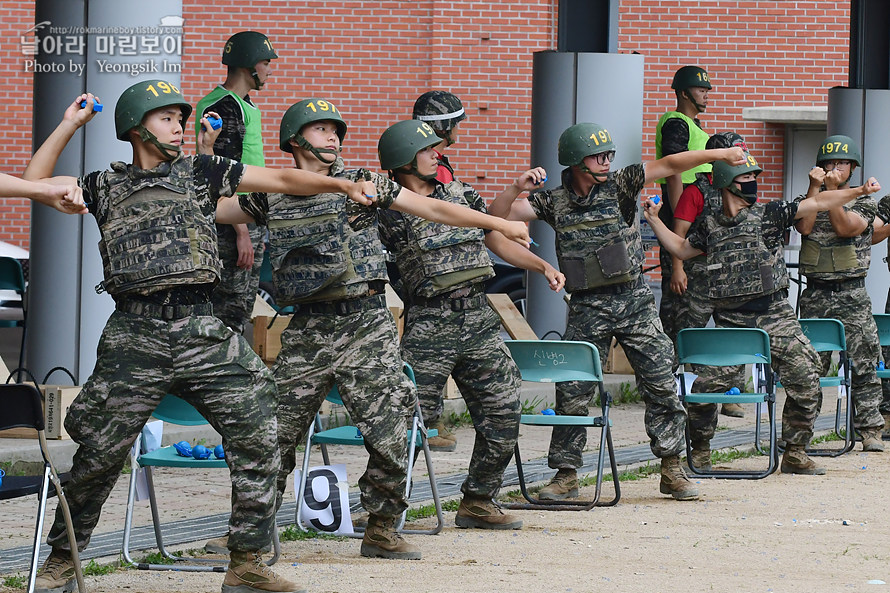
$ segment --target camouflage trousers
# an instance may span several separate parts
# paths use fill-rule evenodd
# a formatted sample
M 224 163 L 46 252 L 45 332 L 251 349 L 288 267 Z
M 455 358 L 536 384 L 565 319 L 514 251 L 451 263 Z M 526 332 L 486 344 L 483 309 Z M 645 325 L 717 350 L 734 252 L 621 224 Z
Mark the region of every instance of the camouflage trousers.
M 701 328 L 706 326 L 713 313 L 713 308 L 709 294 L 706 256 L 702 255 L 684 262 L 684 266 L 687 276 L 687 290 L 680 298 L 677 313 L 678 330 L 688 328 Z M 737 386 L 741 389 L 744 385 L 744 366 L 720 367 L 703 367 L 699 365 L 691 365 L 690 371 L 700 376 L 693 384 L 691 391 L 695 393 L 710 393 L 728 390 L 731 386 Z M 709 435 L 707 440 L 713 437 L 714 428 L 717 422 L 718 407 L 713 404 L 687 404 L 688 422 L 691 435 L 698 435 L 704 431 Z M 730 386 L 723 389 L 723 385 Z M 674 338 L 676 345 L 676 334 Z
M 348 314 L 297 312 L 282 335 L 282 349 L 272 370 L 280 391 L 278 410 L 278 439 L 282 462 L 278 478 L 279 506 L 290 474 L 296 466 L 296 447 L 303 444 L 309 427 L 329 391 L 336 385 L 352 421 L 362 433 L 366 450 L 370 456 L 365 472 L 358 481 L 363 506 L 370 513 L 385 517 L 398 517 L 407 507 L 405 496 L 407 465 L 407 432 L 409 420 L 413 414 L 416 398 L 414 386 L 404 373 L 395 323 L 382 294 L 365 298 L 366 309 Z
M 635 373 L 637 386 L 645 403 L 644 423 L 653 454 L 660 458 L 676 455 L 686 446 L 684 436 L 686 413 L 676 393 L 675 381 L 671 368 L 674 352 L 670 339 L 664 333 L 656 312 L 653 294 L 641 276 L 629 288 L 605 287 L 598 292 L 588 291 L 573 294 L 570 303 L 565 340 L 589 341 L 596 346 L 605 365 L 613 336 L 620 343 Z M 586 429 L 575 427 L 554 427 L 548 461 L 550 468 L 576 468 L 582 466 L 582 451 L 586 444 Z M 567 382 L 556 385 L 556 414 L 586 415 L 595 393 L 595 385 L 590 382 Z
M 232 510 L 229 525 L 229 548 L 236 551 L 256 551 L 269 543 L 274 525 L 275 481 L 279 466 L 276 417 L 277 391 L 269 371 L 243 338 L 230 332 L 215 316 L 195 316 L 165 321 L 115 311 L 108 321 L 99 342 L 95 369 L 68 411 L 64 426 L 78 445 L 71 472 L 72 480 L 65 488 L 72 515 L 79 550 L 85 548 L 98 521 L 101 509 L 120 474 L 134 441 L 157 405 L 167 393 L 176 394 L 193 405 L 221 435 L 232 480 Z M 61 508 L 57 513 L 47 541 L 53 548 L 70 549 Z
M 773 302 L 765 312 L 745 312 L 729 310 L 715 310 L 714 317 L 717 327 L 759 328 L 767 332 L 770 340 L 772 367 L 786 391 L 786 399 L 782 415 L 782 438 L 789 444 L 808 444 L 813 434 L 813 426 L 821 404 L 821 389 L 819 383 L 820 359 L 802 331 L 794 310 L 786 299 Z M 722 392 L 734 386 L 743 385 L 743 377 L 737 376 L 730 382 L 723 383 L 708 376 L 708 372 L 716 367 L 702 367 L 697 384 L 701 383 L 700 392 Z M 695 442 L 709 441 L 713 437 L 717 414 L 716 404 L 703 404 L 702 408 L 711 406 L 713 422 L 708 425 L 690 422 L 690 437 Z
M 800 314 L 802 318 L 835 318 L 843 323 L 848 356 L 851 363 L 851 392 L 855 410 L 853 424 L 856 429 L 882 428 L 884 423 L 879 408 L 882 398 L 881 386 L 876 374 L 876 365 L 880 355 L 880 349 L 876 325 L 873 318 L 871 301 L 865 287 L 835 291 L 808 286 L 800 297 Z M 830 352 L 820 353 L 822 374 L 827 375 L 831 360 Z
M 493 498 L 501 485 L 504 471 L 512 457 L 519 429 L 521 377 L 500 335 L 500 320 L 488 305 L 479 308 L 456 312 L 446 308 L 411 306 L 407 318 L 407 325 L 401 344 L 402 356 L 414 369 L 417 385 L 417 392 L 425 423 L 429 426 L 443 414 L 442 396 L 448 377 L 452 376 L 466 404 L 475 428 L 476 436 L 467 478 L 461 486 L 462 493 L 474 496 Z
M 679 295 L 671 290 L 670 283 L 673 272 L 673 266 L 670 254 L 665 248 L 659 246 L 659 259 L 661 271 L 661 294 L 658 315 L 665 333 L 671 341 L 672 345 L 676 343 L 676 336 L 680 329 L 685 328 L 681 323 L 680 315 L 683 305 L 684 295 Z M 672 368 L 678 366 L 675 357 Z
M 265 227 L 248 224 L 251 242 L 254 247 L 254 257 L 252 269 L 247 270 L 237 267 L 238 254 L 235 231 L 231 225 L 217 224 L 217 231 L 219 254 L 223 265 L 220 274 L 220 280 L 212 294 L 214 314 L 236 333 L 241 334 L 252 313 L 259 284 L 259 277 L 264 251 L 264 243 Z

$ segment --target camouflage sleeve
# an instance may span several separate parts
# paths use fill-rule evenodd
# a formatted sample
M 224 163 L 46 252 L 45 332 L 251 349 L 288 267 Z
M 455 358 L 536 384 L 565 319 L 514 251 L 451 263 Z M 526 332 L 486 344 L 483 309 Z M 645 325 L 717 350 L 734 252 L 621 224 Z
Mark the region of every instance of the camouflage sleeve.
M 762 221 L 764 241 L 767 245 L 771 245 L 783 242 L 786 229 L 794 225 L 796 215 L 798 210 L 799 202 L 789 202 L 782 200 L 776 200 L 766 204 Z
M 78 186 L 83 190 L 83 199 L 89 211 L 96 219 L 101 221 L 105 216 L 107 212 L 107 200 L 102 200 L 102 192 L 99 191 L 100 179 L 102 172 L 96 171 L 77 179 Z
M 662 145 L 662 157 L 687 151 L 690 136 L 688 124 L 682 119 L 678 117 L 674 117 L 667 119 L 662 127 L 661 137 Z
M 876 216 L 882 220 L 885 224 L 890 223 L 890 195 L 887 195 L 880 199 L 880 200 L 877 204 L 876 212 Z
M 485 201 L 482 197 L 473 187 L 463 183 L 464 189 L 464 197 L 470 207 L 473 209 L 483 213 L 488 214 L 488 212 Z
M 215 204 L 219 197 L 234 195 L 243 178 L 244 170 L 244 164 L 227 158 L 214 155 L 197 155 L 192 158 L 196 192 L 199 196 L 203 193 Z
M 628 225 L 635 224 L 637 218 L 638 206 L 638 197 L 645 185 L 645 167 L 642 163 L 638 163 L 622 168 L 615 173 L 614 179 L 618 187 L 619 205 L 623 218 Z
M 406 226 L 404 217 L 402 213 L 394 210 L 377 210 L 379 234 L 382 242 L 387 249 L 394 253 L 398 253 L 408 241 L 408 232 Z
M 707 233 L 705 221 L 706 216 L 699 216 L 692 224 L 686 235 L 686 238 L 689 242 L 691 246 L 704 252 L 707 250 Z
M 211 111 L 218 113 L 223 122 L 223 126 L 213 148 L 215 155 L 225 157 L 233 160 L 240 161 L 243 153 L 243 141 L 246 131 L 241 108 L 234 97 L 226 95 L 212 105 L 206 108 L 204 112 Z
M 238 197 L 239 204 L 242 210 L 253 218 L 256 224 L 260 226 L 268 226 L 267 215 L 269 211 L 269 202 L 267 194 L 254 192 L 247 194 L 239 194 Z
M 864 219 L 869 226 L 874 222 L 877 210 L 877 204 L 870 196 L 860 196 L 849 206 L 849 211 L 856 213 Z
M 384 209 L 389 209 L 402 189 L 402 186 L 385 176 L 366 170 L 361 170 L 365 179 L 372 181 L 376 185 L 378 197 L 377 202 L 377 207 Z M 367 176 L 369 173 L 370 177 Z
M 527 198 L 537 218 L 553 226 L 552 209 L 552 204 L 553 198 L 551 190 L 542 190 L 531 193 Z

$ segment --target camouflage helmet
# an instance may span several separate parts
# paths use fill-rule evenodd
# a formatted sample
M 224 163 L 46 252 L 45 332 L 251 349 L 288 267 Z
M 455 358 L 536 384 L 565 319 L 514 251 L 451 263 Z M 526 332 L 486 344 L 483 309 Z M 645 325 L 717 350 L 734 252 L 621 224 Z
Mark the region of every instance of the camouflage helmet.
M 762 169 L 757 163 L 753 156 L 749 152 L 745 151 L 744 153 L 746 160 L 744 164 L 736 166 L 729 165 L 723 161 L 715 161 L 713 164 L 713 186 L 719 188 L 729 188 L 736 177 L 752 172 L 756 175 L 759 175 Z
M 274 59 L 278 57 L 270 41 L 266 35 L 253 31 L 241 31 L 231 36 L 226 43 L 222 55 L 222 64 L 234 67 L 252 68 L 261 61 Z
M 861 154 L 858 146 L 853 139 L 848 136 L 842 135 L 832 135 L 825 139 L 819 148 L 816 159 L 816 163 L 820 165 L 825 161 L 834 160 L 849 160 L 853 162 L 858 166 L 861 166 Z
M 440 90 L 433 90 L 422 94 L 414 103 L 412 118 L 426 122 L 437 131 L 449 131 L 461 121 L 467 118 L 462 104 L 459 98 L 451 92 Z
M 712 88 L 708 74 L 703 68 L 696 66 L 683 66 L 676 71 L 673 77 L 671 88 L 678 91 L 682 91 L 694 87 Z
M 561 165 L 568 166 L 580 165 L 585 157 L 596 154 L 616 150 L 614 143 L 610 134 L 605 128 L 595 123 L 588 122 L 575 124 L 564 131 L 561 135 L 558 142 L 558 160 Z
M 187 120 L 192 111 L 191 105 L 185 100 L 178 87 L 166 81 L 156 79 L 139 82 L 126 89 L 118 100 L 115 107 L 115 128 L 118 139 L 125 141 L 129 141 L 127 134 L 132 129 L 140 124 L 147 113 L 159 108 L 178 104 L 182 109 L 182 124 L 184 129 Z
M 418 152 L 427 148 L 438 144 L 440 140 L 431 126 L 425 122 L 414 119 L 398 122 L 387 128 L 381 136 L 378 143 L 378 155 L 382 169 L 391 171 L 413 163 Z
M 729 148 L 737 146 L 742 148 L 746 152 L 748 152 L 748 148 L 744 138 L 737 133 L 732 131 L 724 131 L 713 134 L 706 143 L 705 149 L 720 149 Z
M 335 122 L 341 143 L 344 141 L 347 129 L 346 123 L 342 118 L 338 109 L 328 101 L 316 98 L 300 100 L 286 110 L 280 124 L 280 149 L 291 154 L 292 150 L 289 141 L 296 136 L 305 125 L 312 122 L 329 120 Z

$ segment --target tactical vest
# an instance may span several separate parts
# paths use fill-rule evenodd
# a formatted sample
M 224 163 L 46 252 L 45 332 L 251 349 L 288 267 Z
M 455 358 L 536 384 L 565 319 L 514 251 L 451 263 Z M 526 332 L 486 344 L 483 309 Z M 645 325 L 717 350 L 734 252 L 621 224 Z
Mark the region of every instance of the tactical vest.
M 383 249 L 376 223 L 357 229 L 353 228 L 347 214 L 348 199 L 344 194 L 324 193 L 309 197 L 294 197 L 270 193 L 267 221 L 270 237 L 270 259 L 277 299 L 283 306 L 306 302 L 332 301 L 367 294 L 367 282 L 388 280 Z M 332 172 L 343 166 L 339 158 L 332 168 Z
M 662 128 L 667 121 L 672 118 L 678 118 L 686 122 L 689 130 L 689 140 L 687 146 L 687 150 L 691 151 L 696 150 L 704 150 L 706 144 L 710 136 L 703 130 L 699 126 L 695 121 L 684 114 L 677 111 L 670 111 L 661 116 L 657 124 L 656 131 L 656 159 L 662 158 Z M 695 181 L 697 172 L 709 172 L 713 169 L 710 163 L 706 163 L 683 172 L 681 176 L 683 184 L 687 185 Z M 665 178 L 657 180 L 657 183 L 662 184 L 667 183 Z
M 871 245 L 871 227 L 857 237 L 840 237 L 833 230 L 827 210 L 818 213 L 811 233 L 802 239 L 799 262 L 801 274 L 816 280 L 836 280 L 866 276 L 870 265 Z
M 723 206 L 722 199 L 722 190 L 713 186 L 707 173 L 698 173 L 696 176 L 696 181 L 692 184 L 699 189 L 703 196 L 703 210 L 697 215 L 696 219 L 712 215 L 721 215 Z M 691 258 L 691 261 L 704 266 L 706 263 L 706 254 L 702 254 Z
M 789 286 L 787 271 L 779 247 L 771 251 L 765 243 L 762 230 L 762 220 L 764 205 L 759 203 L 742 209 L 736 217 L 730 219 L 722 213 L 712 214 L 706 219 L 708 235 L 707 260 L 709 295 L 715 308 L 733 309 L 752 299 L 772 294 Z
M 484 244 L 484 232 L 477 228 L 463 228 L 430 221 L 410 214 L 403 214 L 404 219 L 408 227 L 410 245 L 403 253 L 397 254 L 397 263 L 406 287 L 412 296 L 432 297 L 452 289 L 484 281 L 494 276 L 492 264 Z M 465 187 L 461 182 L 453 182 L 438 187 L 433 197 L 463 206 L 470 207 L 463 195 Z
M 108 214 L 100 225 L 101 238 L 99 248 L 103 263 L 106 290 L 113 296 L 134 292 L 145 295 L 158 290 L 184 285 L 216 283 L 221 267 L 218 253 L 214 217 L 202 214 L 194 189 L 192 159 L 179 156 L 175 161 L 161 163 L 158 168 L 148 172 L 120 162 L 112 163 L 112 171 L 107 174 L 109 197 Z
M 240 107 L 245 127 L 245 133 L 242 143 L 242 152 L 241 163 L 257 166 L 265 166 L 262 136 L 261 114 L 258 108 L 222 86 L 218 86 L 198 102 L 196 124 L 200 129 L 200 117 L 206 109 L 217 102 L 223 97 L 228 95 L 234 98 Z
M 566 277 L 565 289 L 569 292 L 580 291 L 608 285 L 630 282 L 639 276 L 643 260 L 641 236 L 638 229 L 624 220 L 619 207 L 617 185 L 611 176 L 604 183 L 594 187 L 594 194 L 582 199 L 586 204 L 578 204 L 564 187 L 553 191 L 554 202 L 570 206 L 554 212 L 554 229 L 556 233 L 556 249 L 560 269 Z

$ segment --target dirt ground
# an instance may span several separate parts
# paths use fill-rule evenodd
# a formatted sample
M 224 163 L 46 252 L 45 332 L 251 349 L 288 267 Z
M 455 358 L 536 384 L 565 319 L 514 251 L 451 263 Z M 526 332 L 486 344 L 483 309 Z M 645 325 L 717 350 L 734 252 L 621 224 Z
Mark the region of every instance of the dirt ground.
M 313 592 L 508 592 L 521 591 L 653 593 L 663 591 L 740 591 L 751 592 L 878 591 L 890 578 L 890 529 L 885 496 L 890 486 L 890 454 L 866 454 L 856 451 L 835 459 L 821 458 L 829 474 L 816 477 L 777 474 L 760 481 L 701 480 L 702 499 L 696 502 L 677 502 L 658 494 L 658 475 L 622 483 L 622 498 L 618 506 L 585 512 L 518 511 L 525 524 L 521 531 L 497 532 L 458 529 L 453 526 L 453 513 L 447 514 L 447 529 L 437 536 L 407 536 L 422 549 L 422 561 L 393 561 L 361 558 L 358 540 L 317 540 L 283 543 L 283 556 L 274 569 Z M 214 592 L 220 589 L 222 574 L 127 571 L 87 579 L 90 592 Z M 735 461 L 734 465 L 747 466 L 764 461 L 760 457 Z

